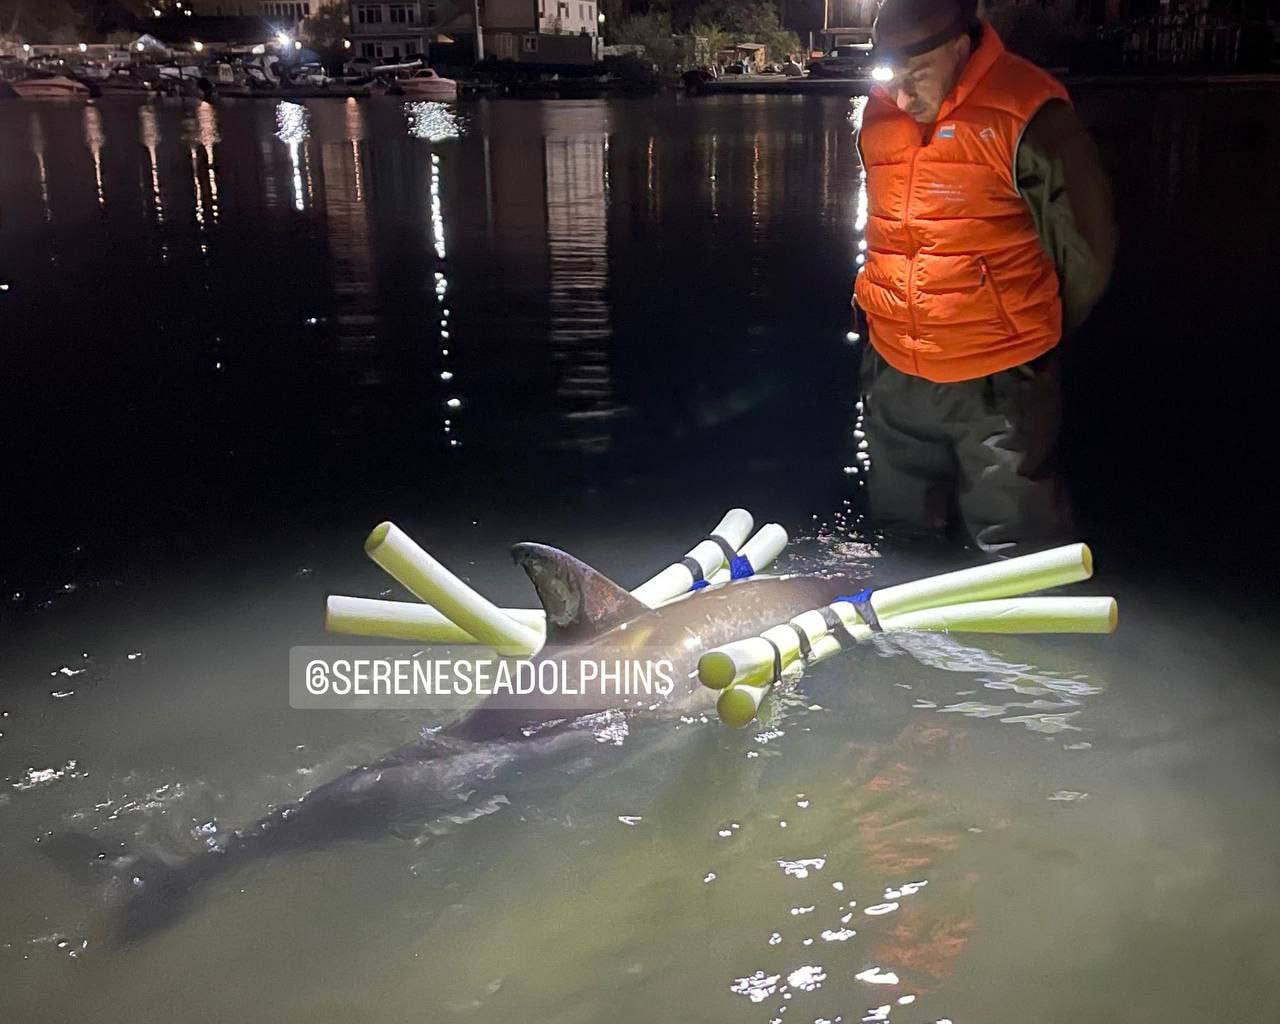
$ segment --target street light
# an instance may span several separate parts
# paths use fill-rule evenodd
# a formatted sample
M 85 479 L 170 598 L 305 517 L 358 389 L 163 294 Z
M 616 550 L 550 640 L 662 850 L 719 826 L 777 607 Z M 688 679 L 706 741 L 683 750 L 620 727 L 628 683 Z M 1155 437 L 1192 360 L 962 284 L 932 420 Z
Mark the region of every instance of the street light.
M 304 45 L 299 41 L 294 41 L 293 45 L 295 50 L 300 52 Z
M 598 14 L 598 24 L 603 25 L 606 19 L 603 11 Z
M 202 52 L 204 48 L 204 44 L 198 40 L 193 42 L 193 47 L 194 51 L 198 53 Z
M 145 48 L 143 43 L 139 41 L 135 46 L 136 51 L 142 52 Z
M 350 49 L 352 45 L 351 39 L 343 39 L 343 45 L 344 49 Z
M 79 52 L 83 53 L 87 52 L 88 47 L 86 43 L 82 42 L 78 44 Z
M 283 47 L 287 47 L 292 41 L 288 33 L 284 32 L 279 32 L 276 38 L 277 44 Z

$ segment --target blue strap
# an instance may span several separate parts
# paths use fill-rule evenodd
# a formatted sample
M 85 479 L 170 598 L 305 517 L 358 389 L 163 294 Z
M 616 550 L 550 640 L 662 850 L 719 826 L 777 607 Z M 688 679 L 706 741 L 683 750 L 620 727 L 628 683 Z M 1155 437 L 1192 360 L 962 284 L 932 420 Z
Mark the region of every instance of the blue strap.
M 690 588 L 690 592 L 701 590 L 709 586 L 709 582 L 705 578 L 694 581 Z
M 872 588 L 866 588 L 856 594 L 839 596 L 834 600 L 847 602 L 851 604 L 863 620 L 873 632 L 884 632 L 871 602 L 873 592 Z
M 754 575 L 755 571 L 747 557 L 742 555 L 737 555 L 729 562 L 730 570 L 731 580 L 738 580 L 748 578 Z

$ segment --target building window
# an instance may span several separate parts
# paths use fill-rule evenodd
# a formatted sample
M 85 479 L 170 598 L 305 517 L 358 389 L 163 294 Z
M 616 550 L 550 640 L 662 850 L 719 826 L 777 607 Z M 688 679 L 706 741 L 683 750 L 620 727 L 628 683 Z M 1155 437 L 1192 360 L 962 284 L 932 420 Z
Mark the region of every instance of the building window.
M 361 6 L 357 8 L 357 22 L 360 24 L 381 24 L 383 21 L 383 8 L 380 6 Z
M 538 40 L 536 34 L 527 34 L 523 37 L 522 44 L 522 50 L 526 53 L 536 53 Z
M 261 6 L 266 16 L 290 20 L 296 23 L 306 17 L 310 17 L 310 2 L 266 2 Z
M 389 21 L 393 23 L 402 24 L 414 24 L 417 20 L 415 5 L 403 4 L 393 4 L 388 7 Z
M 435 26 L 438 22 L 437 4 L 435 0 L 427 0 L 425 6 L 424 21 L 427 26 Z

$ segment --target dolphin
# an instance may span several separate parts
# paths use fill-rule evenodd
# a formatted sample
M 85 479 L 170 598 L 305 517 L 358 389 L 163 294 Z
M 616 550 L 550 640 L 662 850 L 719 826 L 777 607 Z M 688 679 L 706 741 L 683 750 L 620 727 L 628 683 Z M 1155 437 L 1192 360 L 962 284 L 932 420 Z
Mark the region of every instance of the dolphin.
M 532 695 L 520 707 L 501 706 L 491 697 L 448 726 L 428 731 L 416 742 L 321 785 L 198 854 L 185 859 L 156 855 L 108 856 L 93 836 L 68 837 L 63 851 L 112 865 L 122 873 L 125 896 L 114 938 L 124 943 L 139 940 L 176 921 L 190 905 L 191 897 L 210 880 L 253 861 L 348 840 L 375 838 L 406 824 L 424 822 L 474 800 L 489 797 L 535 762 L 554 760 L 599 745 L 589 722 L 601 712 L 689 714 L 712 707 L 715 695 L 698 684 L 695 670 L 699 656 L 714 646 L 756 634 L 861 586 L 848 578 L 813 575 L 758 576 L 696 591 L 659 609 L 648 608 L 612 580 L 565 552 L 542 544 L 521 543 L 511 549 L 515 561 L 527 573 L 547 614 L 546 644 L 535 660 L 555 659 L 571 669 L 588 661 L 613 662 L 631 657 L 661 657 L 671 662 L 674 686 L 667 698 L 645 698 L 643 703 L 590 686 L 571 686 L 574 697 Z

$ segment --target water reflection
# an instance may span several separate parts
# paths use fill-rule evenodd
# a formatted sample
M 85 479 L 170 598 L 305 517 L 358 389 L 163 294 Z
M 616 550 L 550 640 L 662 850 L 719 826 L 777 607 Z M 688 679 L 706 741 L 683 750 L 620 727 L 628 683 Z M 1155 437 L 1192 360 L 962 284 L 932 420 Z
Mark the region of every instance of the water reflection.
M 217 110 L 210 102 L 201 102 L 197 109 L 196 119 L 198 128 L 198 138 L 204 153 L 206 168 L 206 178 L 208 187 L 210 214 L 213 222 L 217 224 L 219 213 L 217 171 L 214 155 L 214 148 L 220 141 Z
M 441 362 L 440 380 L 446 385 L 446 396 L 443 401 L 442 428 L 450 448 L 460 448 L 462 443 L 458 435 L 457 422 L 463 403 L 452 367 L 455 361 L 451 358 L 455 347 L 447 297 L 449 283 L 448 278 L 446 237 L 441 190 L 441 158 L 439 154 L 431 153 L 430 203 L 432 240 L 437 265 L 433 272 L 435 308 L 438 316 Z
M 301 213 L 306 207 L 306 199 L 310 197 L 309 171 L 307 181 L 304 186 L 304 168 L 306 164 L 306 154 L 304 144 L 309 134 L 309 114 L 306 108 L 300 104 L 281 100 L 276 109 L 277 137 L 288 146 L 292 168 L 294 209 Z
M 453 108 L 443 103 L 428 101 L 412 101 L 404 103 L 404 111 L 408 124 L 409 133 L 412 137 L 432 142 L 438 142 L 458 138 L 462 133 L 462 120 Z
M 156 111 L 151 105 L 143 105 L 138 108 L 138 116 L 142 143 L 148 154 L 150 174 L 150 197 L 157 224 L 162 226 L 165 221 L 165 213 L 161 187 L 158 157 L 158 149 L 161 139 L 161 134 Z
M 871 457 L 865 431 L 864 402 L 860 397 L 855 404 L 851 430 L 854 458 L 844 466 L 844 474 L 857 479 L 859 488 L 865 488 L 866 476 L 871 467 Z M 865 263 L 865 253 L 867 246 L 865 235 L 868 218 L 868 203 L 866 183 L 866 170 L 859 158 L 858 162 L 857 195 L 853 225 L 853 232 L 858 252 L 855 258 L 856 268 L 860 269 Z M 867 97 L 855 97 L 851 102 L 849 121 L 854 139 L 860 129 L 867 101 Z M 858 332 L 848 331 L 845 340 L 855 345 L 863 341 Z
M 609 450 L 612 442 L 611 422 L 621 410 L 614 399 L 610 368 L 611 314 L 607 293 L 609 282 L 607 214 L 608 193 L 607 166 L 608 139 L 605 133 L 546 138 L 544 143 L 545 189 L 549 283 L 550 339 L 553 357 L 561 364 L 558 403 L 569 428 L 563 444 L 596 454 Z
M 346 137 L 350 146 L 353 165 L 355 199 L 357 203 L 364 203 L 363 173 L 361 163 L 361 142 L 364 136 L 364 117 L 360 104 L 353 98 L 348 98 L 345 105 L 344 121 Z
M 105 196 L 102 165 L 102 151 L 105 144 L 105 135 L 101 113 L 95 105 L 87 105 L 84 109 L 83 123 L 85 143 L 92 156 L 97 200 L 100 207 L 105 206 Z
M 44 218 L 47 223 L 52 221 L 52 211 L 50 201 L 47 165 L 45 151 L 46 147 L 42 122 L 38 114 L 32 111 L 29 119 L 32 149 L 37 163 L 38 179 L 44 213 Z

